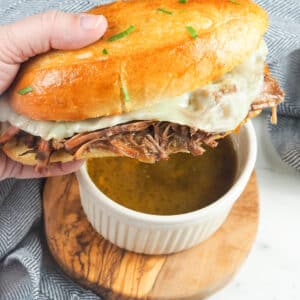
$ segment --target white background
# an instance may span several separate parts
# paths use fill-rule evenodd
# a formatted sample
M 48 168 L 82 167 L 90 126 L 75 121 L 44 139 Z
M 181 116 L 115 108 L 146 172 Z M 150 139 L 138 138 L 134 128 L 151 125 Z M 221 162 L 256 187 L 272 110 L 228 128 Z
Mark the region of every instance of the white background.
M 300 300 L 300 174 L 281 161 L 276 151 L 273 147 L 266 129 L 264 117 L 261 116 L 252 121 L 255 125 L 258 141 L 258 156 L 256 166 L 256 171 L 258 179 L 260 199 L 260 221 L 257 239 L 248 258 L 231 283 L 225 288 L 209 298 L 209 300 Z

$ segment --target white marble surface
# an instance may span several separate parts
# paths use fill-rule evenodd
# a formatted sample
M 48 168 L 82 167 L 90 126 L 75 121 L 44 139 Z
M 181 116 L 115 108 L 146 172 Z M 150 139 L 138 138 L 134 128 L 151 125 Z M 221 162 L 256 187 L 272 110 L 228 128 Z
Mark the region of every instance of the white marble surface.
M 257 238 L 252 250 L 248 258 L 231 283 L 225 288 L 209 298 L 210 300 L 300 300 L 300 174 L 282 162 L 272 145 L 265 126 L 264 117 L 260 117 L 253 121 L 255 126 L 258 139 L 258 156 L 256 166 L 256 172 L 258 177 L 260 200 L 260 220 Z

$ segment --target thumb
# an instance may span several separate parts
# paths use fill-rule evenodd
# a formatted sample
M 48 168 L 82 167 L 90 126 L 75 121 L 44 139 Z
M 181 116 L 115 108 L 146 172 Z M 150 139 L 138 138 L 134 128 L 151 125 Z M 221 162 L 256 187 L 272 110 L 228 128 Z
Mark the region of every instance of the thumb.
M 104 33 L 107 26 L 107 22 L 104 16 L 100 15 L 82 14 L 73 14 L 56 11 L 48 11 L 48 12 L 31 16 L 15 23 L 3 26 L 0 31 L 2 39 L 0 49 L 6 61 L 12 63 L 21 63 L 33 56 L 50 50 L 51 48 L 64 50 L 80 48 L 98 40 Z
M 19 64 L 25 61 L 29 58 L 38 54 L 46 52 L 52 49 L 60 49 L 65 50 L 81 48 L 98 40 L 104 33 L 107 27 L 107 22 L 104 16 L 100 15 L 84 14 L 86 13 L 76 14 L 66 13 L 58 11 L 48 11 L 48 12 L 31 16 L 12 24 L 5 25 L 0 27 L 0 93 L 4 91 L 10 84 L 14 78 L 19 68 Z

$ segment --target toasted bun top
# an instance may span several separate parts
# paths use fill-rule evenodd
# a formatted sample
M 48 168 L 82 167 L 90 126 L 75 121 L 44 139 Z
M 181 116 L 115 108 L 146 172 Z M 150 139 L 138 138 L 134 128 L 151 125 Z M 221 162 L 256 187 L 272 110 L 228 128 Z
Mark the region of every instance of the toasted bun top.
M 89 13 L 106 15 L 109 27 L 104 37 L 92 45 L 76 51 L 52 51 L 34 58 L 24 64 L 10 92 L 10 102 L 14 110 L 33 119 L 48 120 L 79 120 L 123 113 L 147 106 L 166 98 L 180 95 L 204 85 L 228 72 L 244 60 L 257 49 L 268 25 L 267 16 L 264 10 L 249 0 L 190 0 L 185 4 L 172 0 L 134 1 L 118 2 L 92 9 Z M 109 42 L 110 37 L 125 30 L 132 24 L 136 29 L 122 39 Z M 198 34 L 197 38 L 193 39 L 186 26 L 192 26 Z M 29 86 L 33 88 L 32 92 L 20 95 L 18 91 Z M 124 87 L 128 92 L 130 100 L 125 98 Z M 159 12 L 159 7 L 172 13 Z M 103 49 L 107 49 L 108 55 L 103 54 Z

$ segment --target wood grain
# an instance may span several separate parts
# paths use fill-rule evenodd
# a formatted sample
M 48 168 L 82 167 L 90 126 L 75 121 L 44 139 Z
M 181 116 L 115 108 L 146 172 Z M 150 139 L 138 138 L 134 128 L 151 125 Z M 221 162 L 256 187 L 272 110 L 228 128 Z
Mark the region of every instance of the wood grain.
M 120 249 L 102 238 L 91 226 L 88 222 L 81 207 L 77 182 L 74 175 L 51 178 L 47 180 L 44 190 L 44 215 L 46 236 L 50 250 L 54 258 L 65 272 L 79 283 L 100 295 L 105 299 L 203 299 L 222 287 L 231 279 L 247 256 L 255 238 L 258 222 L 259 208 L 257 186 L 255 174 L 253 174 L 244 192 L 233 208 L 231 213 L 221 228 L 211 238 L 199 245 L 189 250 L 176 254 L 164 256 L 152 256 L 137 254 Z

